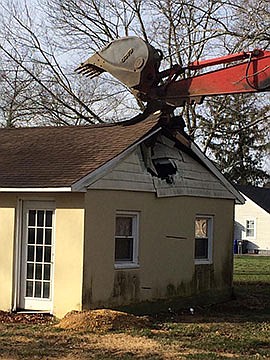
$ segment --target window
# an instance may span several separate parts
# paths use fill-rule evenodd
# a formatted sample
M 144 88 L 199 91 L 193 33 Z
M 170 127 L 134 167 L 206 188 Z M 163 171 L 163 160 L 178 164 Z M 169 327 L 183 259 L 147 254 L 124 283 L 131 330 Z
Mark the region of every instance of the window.
M 254 237 L 255 235 L 255 221 L 253 220 L 246 220 L 246 237 Z
M 195 262 L 198 263 L 210 263 L 212 260 L 212 242 L 213 234 L 212 236 L 213 222 L 213 217 L 209 216 L 197 216 L 195 220 Z
M 138 213 L 119 213 L 116 215 L 115 230 L 115 263 L 116 267 L 122 267 L 138 265 Z

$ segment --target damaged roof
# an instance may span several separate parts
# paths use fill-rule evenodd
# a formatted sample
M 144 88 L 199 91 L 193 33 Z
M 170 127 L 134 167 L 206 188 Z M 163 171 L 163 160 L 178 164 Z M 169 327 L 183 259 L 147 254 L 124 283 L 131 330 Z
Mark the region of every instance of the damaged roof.
M 136 147 L 147 139 L 155 139 L 154 135 L 161 131 L 168 136 L 186 153 L 210 171 L 225 187 L 239 203 L 243 203 L 244 199 L 240 194 L 226 179 L 212 163 L 188 137 L 183 131 L 183 127 L 177 128 L 174 121 L 168 123 L 160 111 L 146 117 L 140 115 L 128 121 L 123 122 L 85 126 L 38 127 L 26 128 L 0 128 L 0 192 L 21 191 L 85 191 L 90 182 L 95 181 L 106 173 L 111 171 L 113 167 L 132 152 Z
M 143 121 L 135 123 L 128 122 L 87 126 L 45 127 L 21 128 L 4 128 L 0 129 L 0 188 L 59 187 L 69 187 L 87 175 L 114 158 L 159 127 L 158 123 L 160 115 L 155 113 L 149 116 Z

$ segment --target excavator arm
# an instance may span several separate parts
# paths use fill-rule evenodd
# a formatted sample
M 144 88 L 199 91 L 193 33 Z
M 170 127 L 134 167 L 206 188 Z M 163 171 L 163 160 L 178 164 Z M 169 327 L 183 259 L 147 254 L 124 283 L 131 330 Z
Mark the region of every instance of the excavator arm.
M 251 52 L 245 52 L 204 61 L 199 61 L 192 63 L 187 66 L 188 69 L 195 70 L 219 64 L 229 64 L 233 62 L 234 64 L 227 67 L 212 71 L 196 76 L 176 81 L 172 81 L 160 87 L 153 89 L 149 96 L 153 99 L 158 98 L 175 107 L 181 106 L 186 102 L 196 102 L 201 103 L 205 96 L 224 95 L 232 94 L 262 92 L 270 90 L 270 51 L 255 50 Z
M 148 106 L 163 107 L 167 105 L 174 107 L 182 106 L 187 102 L 196 102 L 201 103 L 205 96 L 261 92 L 270 91 L 270 51 L 257 50 L 224 56 L 213 59 L 193 62 L 184 67 L 177 65 L 164 71 L 159 71 L 160 64 L 162 59 L 162 52 L 156 49 L 138 37 L 125 37 L 113 41 L 106 47 L 93 55 L 76 69 L 80 73 L 92 78 L 106 71 L 126 85 L 137 98 L 148 103 Z M 196 76 L 186 77 L 186 71 L 195 70 L 221 64 L 227 65 L 217 70 L 206 72 Z

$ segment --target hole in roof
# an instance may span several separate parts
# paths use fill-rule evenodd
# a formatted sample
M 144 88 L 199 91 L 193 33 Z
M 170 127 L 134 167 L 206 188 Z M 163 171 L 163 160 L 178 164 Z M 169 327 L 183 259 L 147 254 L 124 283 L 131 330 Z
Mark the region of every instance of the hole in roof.
M 177 170 L 176 164 L 171 160 L 167 158 L 159 158 L 157 159 L 153 159 L 152 161 L 156 171 L 157 175 L 160 179 L 165 180 L 168 184 L 172 184 L 174 181 L 174 180 L 173 176 L 176 174 Z

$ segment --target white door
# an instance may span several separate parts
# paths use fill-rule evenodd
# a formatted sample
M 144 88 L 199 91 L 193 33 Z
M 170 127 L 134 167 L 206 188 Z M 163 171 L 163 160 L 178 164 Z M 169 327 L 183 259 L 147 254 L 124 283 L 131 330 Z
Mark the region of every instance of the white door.
M 22 233 L 21 250 L 20 278 L 19 291 L 19 307 L 26 310 L 45 311 L 52 311 L 52 286 L 54 234 L 54 204 L 51 202 L 44 202 L 24 201 L 23 206 Z

